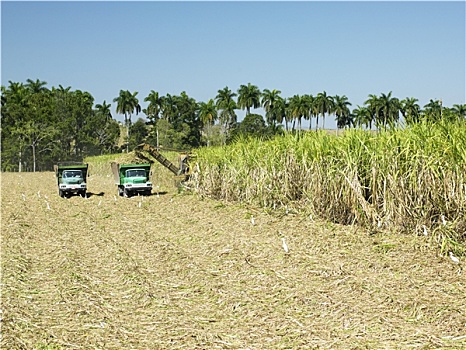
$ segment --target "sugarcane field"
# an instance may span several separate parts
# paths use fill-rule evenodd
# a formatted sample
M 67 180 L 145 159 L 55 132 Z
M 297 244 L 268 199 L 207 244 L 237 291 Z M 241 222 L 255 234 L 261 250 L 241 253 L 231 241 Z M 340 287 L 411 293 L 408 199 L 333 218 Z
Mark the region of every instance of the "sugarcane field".
M 465 45 L 466 1 L 0 1 L 1 27 L 0 145 L 0 350 L 466 350 L 466 122 Z
M 165 153 L 166 164 L 145 149 L 118 154 L 84 158 L 87 188 L 66 195 L 61 180 L 69 170 L 34 172 L 1 172 L 1 349 L 424 349 L 466 349 L 465 199 L 466 191 L 464 164 L 458 161 L 450 168 L 452 157 L 464 157 L 464 144 L 455 143 L 457 150 L 432 143 L 427 156 L 412 142 L 416 135 L 353 132 L 336 138 L 323 133 L 301 136 L 292 135 L 267 141 L 246 140 L 229 147 L 196 149 L 181 177 L 178 153 Z M 150 164 L 149 187 L 131 194 L 119 184 L 119 169 L 112 173 L 112 164 Z M 464 128 L 454 131 L 464 138 Z M 450 140 L 439 134 L 437 140 Z

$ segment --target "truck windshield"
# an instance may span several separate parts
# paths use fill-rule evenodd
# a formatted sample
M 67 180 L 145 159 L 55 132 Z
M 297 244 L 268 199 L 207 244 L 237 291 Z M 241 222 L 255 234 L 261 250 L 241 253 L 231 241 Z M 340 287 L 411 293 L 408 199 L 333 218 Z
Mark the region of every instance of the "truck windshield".
M 63 173 L 63 178 L 78 178 L 82 177 L 82 171 L 80 170 L 65 170 Z
M 131 169 L 126 171 L 126 177 L 145 177 L 146 175 L 146 174 L 145 170 L 141 169 Z

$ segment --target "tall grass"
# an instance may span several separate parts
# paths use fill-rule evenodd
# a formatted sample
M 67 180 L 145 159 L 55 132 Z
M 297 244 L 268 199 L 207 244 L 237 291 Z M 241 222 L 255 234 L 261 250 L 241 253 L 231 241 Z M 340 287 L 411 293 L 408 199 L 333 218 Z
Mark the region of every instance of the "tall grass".
M 197 151 L 196 173 L 193 178 L 195 188 L 203 195 L 229 201 L 238 201 L 272 209 L 295 206 L 321 218 L 344 224 L 357 223 L 373 228 L 389 228 L 407 232 L 422 233 L 425 225 L 430 236 L 444 251 L 451 250 L 462 254 L 466 240 L 466 123 L 453 124 L 419 124 L 409 128 L 383 131 L 377 133 L 360 130 L 347 130 L 340 136 L 333 136 L 323 132 L 308 132 L 300 134 L 288 134 L 269 141 L 249 140 L 244 139 L 232 145 L 220 148 L 204 148 Z

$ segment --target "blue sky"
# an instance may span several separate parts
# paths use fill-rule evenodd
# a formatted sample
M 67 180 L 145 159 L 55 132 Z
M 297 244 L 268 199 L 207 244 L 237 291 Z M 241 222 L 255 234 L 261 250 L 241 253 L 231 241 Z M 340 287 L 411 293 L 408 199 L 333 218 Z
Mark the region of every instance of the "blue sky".
M 143 100 L 153 89 L 161 94 L 179 95 L 183 91 L 198 101 L 205 101 L 216 96 L 218 90 L 227 86 L 235 92 L 241 84 L 251 83 L 262 89 L 279 89 L 285 98 L 298 94 L 316 94 L 325 90 L 330 95 L 346 95 L 354 108 L 363 104 L 369 94 L 391 93 L 397 98 L 416 97 L 422 107 L 432 99 L 442 99 L 445 106 L 465 103 L 465 1 L 437 2 L 303 1 L 291 2 L 265 1 L 199 2 L 153 1 L 131 2 L 90 1 L 72 2 L 61 1 L 37 2 L 1 1 L 1 83 L 8 86 L 8 81 L 25 82 L 28 78 L 46 81 L 49 88 L 60 85 L 90 92 L 98 103 L 106 101 L 116 107 L 113 101 L 121 89 L 139 92 L 137 96 L 143 108 L 147 105 Z M 329 120 L 325 126 L 335 127 Z M 115 119 L 123 119 L 114 113 Z M 240 119 L 244 112 L 238 112 Z

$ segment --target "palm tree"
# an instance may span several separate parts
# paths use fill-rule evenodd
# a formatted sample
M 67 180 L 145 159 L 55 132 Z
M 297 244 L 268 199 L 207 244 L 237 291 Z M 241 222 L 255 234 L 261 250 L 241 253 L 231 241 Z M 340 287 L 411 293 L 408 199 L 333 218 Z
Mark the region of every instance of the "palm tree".
M 286 112 L 287 104 L 286 99 L 279 96 L 274 106 L 275 122 L 279 124 L 285 123 L 285 130 L 288 131 L 288 125 L 286 117 Z
M 113 118 L 110 110 L 111 104 L 106 104 L 106 103 L 105 99 L 102 104 L 97 104 L 95 107 L 98 113 L 102 116 L 104 116 L 104 119 L 107 121 L 111 120 Z
M 413 98 L 408 98 L 408 97 L 401 101 L 402 109 L 401 107 L 401 112 L 406 123 L 410 124 L 419 122 L 420 112 L 420 107 L 417 103 L 419 99 Z
M 307 95 L 306 94 L 308 101 L 309 107 L 309 112 L 310 128 L 309 126 L 310 130 L 312 126 L 312 118 L 318 118 L 319 112 L 319 107 L 317 102 L 317 98 L 315 97 L 311 94 Z
M 218 93 L 215 99 L 216 103 L 217 110 L 220 111 L 220 121 L 224 130 L 224 133 L 227 133 L 232 126 L 236 124 L 237 120 L 237 116 L 235 110 L 237 109 L 237 105 L 234 98 L 237 94 L 233 92 L 226 86 L 226 87 L 218 91 Z
M 452 111 L 457 117 L 457 118 L 461 120 L 465 118 L 466 116 L 466 104 L 454 104 L 452 107 Z
M 286 109 L 287 120 L 291 122 L 292 120 L 292 128 L 291 126 L 292 131 L 294 131 L 298 113 L 298 109 L 300 96 L 299 95 L 295 95 L 288 99 L 287 110 Z
M 388 124 L 392 125 L 399 120 L 399 115 L 401 107 L 401 104 L 398 98 L 391 97 L 391 91 L 387 94 L 382 93 L 379 99 L 379 104 L 381 115 L 381 120 L 379 121 L 385 128 Z
M 143 111 L 151 121 L 154 125 L 159 117 L 159 114 L 161 110 L 162 104 L 162 100 L 160 96 L 159 98 L 159 93 L 153 90 L 152 89 L 148 96 L 144 99 L 144 102 L 149 102 L 147 108 Z
M 241 85 L 238 91 L 238 99 L 237 103 L 239 108 L 248 111 L 245 113 L 249 116 L 251 107 L 256 108 L 260 107 L 260 99 L 261 93 L 258 87 L 249 83 L 246 85 Z
M 377 122 L 379 120 L 380 110 L 380 103 L 379 99 L 376 95 L 372 94 L 368 94 L 369 99 L 368 99 L 364 102 L 366 106 L 367 110 L 370 114 L 371 118 L 371 124 L 370 128 L 372 128 L 372 123 L 373 121 Z
M 202 123 L 205 127 L 206 129 L 207 139 L 207 143 L 208 147 L 210 143 L 211 130 L 212 126 L 217 118 L 217 111 L 214 100 L 210 99 L 207 103 L 203 102 L 200 102 L 199 107 L 199 117 Z
M 199 104 L 195 100 L 194 98 L 188 96 L 186 92 L 182 90 L 181 95 L 175 98 L 177 108 L 178 116 L 178 120 L 175 121 L 176 124 L 186 122 L 189 120 L 193 121 L 194 119 L 198 119 Z
M 308 128 L 311 128 L 312 121 L 311 118 L 314 117 L 315 102 L 315 98 L 311 95 L 309 94 L 305 94 L 301 96 L 301 111 L 303 115 L 303 119 L 311 121 L 310 122 L 310 127 Z
M 289 100 L 288 111 L 289 109 L 289 114 L 293 120 L 293 130 L 296 119 L 298 122 L 299 131 L 301 130 L 302 118 L 307 118 L 310 114 L 310 102 L 309 95 L 305 95 L 301 96 L 299 95 L 295 95 Z
M 33 93 L 37 93 L 42 92 L 47 90 L 48 89 L 44 86 L 47 85 L 47 82 L 36 79 L 36 81 L 30 80 L 32 79 L 27 79 L 27 82 L 25 86 Z
M 166 96 L 161 97 L 161 106 L 162 118 L 166 119 L 168 122 L 173 123 L 177 113 L 177 107 L 175 99 L 175 97 L 167 93 Z
M 337 123 L 337 128 L 343 128 L 351 125 L 352 121 L 350 117 L 351 115 L 349 107 L 351 104 L 348 100 L 347 96 L 343 95 L 344 96 L 340 96 L 336 95 L 335 97 L 334 95 L 334 108 L 333 110 L 335 114 Z
M 280 95 L 281 91 L 274 89 L 272 91 L 265 89 L 262 94 L 261 104 L 265 111 L 266 115 L 267 123 L 272 126 L 276 125 L 277 120 L 281 118 L 280 113 L 280 109 L 283 104 L 283 99 Z
M 144 100 L 144 102 L 149 102 L 148 106 L 143 110 L 149 120 L 148 124 L 153 125 L 149 132 L 150 137 L 155 135 L 157 147 L 159 147 L 158 136 L 157 122 L 159 118 L 162 107 L 162 97 L 160 97 L 158 92 L 151 90 L 148 96 Z
M 322 117 L 323 121 L 322 129 L 323 128 L 324 130 L 325 126 L 325 114 L 327 113 L 331 113 L 333 110 L 333 99 L 332 97 L 327 95 L 328 94 L 324 91 L 322 92 L 317 94 L 316 98 L 316 102 L 318 107 L 318 110 Z M 317 117 L 316 130 L 318 129 L 318 115 Z
M 284 101 L 284 116 L 285 122 L 287 126 L 286 130 L 288 131 L 288 123 L 293 122 L 291 126 L 291 130 L 293 131 L 295 126 L 295 120 L 293 114 L 292 106 L 290 106 L 291 104 L 291 99 L 293 98 L 286 98 Z
M 141 110 L 141 106 L 139 105 L 139 101 L 136 97 L 138 92 L 131 93 L 130 91 L 126 90 L 120 90 L 119 96 L 112 101 L 117 103 L 116 113 L 124 114 L 125 118 L 125 125 L 127 129 L 127 139 L 129 140 L 130 129 L 131 125 L 131 117 L 134 112 L 136 112 L 136 116 Z M 127 142 L 127 153 L 129 150 L 129 146 Z
M 442 115 L 442 101 L 440 100 L 434 100 L 430 99 L 429 103 L 425 105 L 424 106 L 424 114 L 427 116 L 428 120 L 435 121 L 440 120 Z
M 26 103 L 27 99 L 28 92 L 28 88 L 22 83 L 9 81 L 9 86 L 2 95 L 2 98 L 10 100 L 13 104 L 16 104 L 22 106 Z
M 60 96 L 64 96 L 70 92 L 71 88 L 71 86 L 64 88 L 60 83 L 58 88 L 52 87 L 52 89 L 51 91 L 59 95 Z
M 203 125 L 213 125 L 214 123 L 217 119 L 217 111 L 214 100 L 210 99 L 207 103 L 203 102 L 200 102 L 199 115 L 199 117 Z
M 372 122 L 373 120 L 372 115 L 368 108 L 369 107 L 361 106 L 357 106 L 357 108 L 353 110 L 352 115 L 353 113 L 354 119 L 354 124 L 360 127 L 363 125 L 370 130 L 372 127 Z

